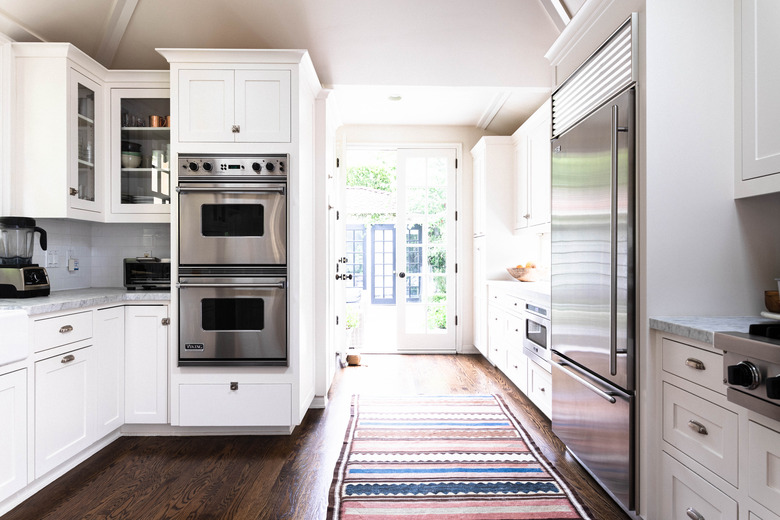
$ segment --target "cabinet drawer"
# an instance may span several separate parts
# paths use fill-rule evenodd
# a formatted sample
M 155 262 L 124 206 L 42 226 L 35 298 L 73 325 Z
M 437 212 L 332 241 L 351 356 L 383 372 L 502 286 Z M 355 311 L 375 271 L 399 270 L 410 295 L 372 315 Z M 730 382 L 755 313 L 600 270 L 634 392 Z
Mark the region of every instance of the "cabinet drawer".
M 737 503 L 727 495 L 723 493 L 667 454 L 663 452 L 662 459 L 662 482 L 661 489 L 662 511 L 661 518 L 668 519 L 681 519 L 696 518 L 696 513 L 706 520 L 733 520 L 738 518 L 738 510 Z
M 749 433 L 749 459 L 751 466 L 749 473 L 749 495 L 759 503 L 771 510 L 776 511 L 780 508 L 780 433 L 754 422 L 750 421 L 748 429 Z
M 551 417 L 552 400 L 551 391 L 551 374 L 534 362 L 529 360 L 528 365 L 528 396 L 534 403 L 548 418 Z
M 662 344 L 662 366 L 665 371 L 725 395 L 726 387 L 723 383 L 723 366 L 722 355 L 664 338 Z
M 507 360 L 508 364 L 507 369 L 507 375 L 512 382 L 517 386 L 519 390 L 525 394 L 528 394 L 528 387 L 527 382 L 528 378 L 527 369 L 528 362 L 526 356 L 522 353 L 522 349 L 510 349 L 507 355 Z
M 734 486 L 738 486 L 738 418 L 737 414 L 667 383 L 663 384 L 663 438 L 686 455 L 692 458 L 723 478 Z
M 506 343 L 508 347 L 515 347 L 522 350 L 523 344 L 523 339 L 525 331 L 525 320 L 519 317 L 509 314 L 508 313 L 507 318 Z
M 92 310 L 77 313 L 36 320 L 33 325 L 33 343 L 35 352 L 41 351 L 91 338 L 93 334 Z
M 292 390 L 289 384 L 238 383 L 236 389 L 231 389 L 231 382 L 215 384 L 183 384 L 179 386 L 180 403 L 179 408 L 181 426 L 290 426 L 292 422 Z

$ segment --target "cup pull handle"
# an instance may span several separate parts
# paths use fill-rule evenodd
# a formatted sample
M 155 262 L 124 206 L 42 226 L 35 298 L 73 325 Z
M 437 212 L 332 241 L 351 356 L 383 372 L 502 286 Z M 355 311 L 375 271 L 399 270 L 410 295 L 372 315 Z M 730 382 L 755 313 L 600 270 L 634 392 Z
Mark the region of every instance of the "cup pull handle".
M 688 508 L 686 511 L 686 515 L 692 520 L 705 520 L 705 518 L 697 511 L 693 508 Z
M 59 329 L 59 333 L 63 334 L 68 333 L 73 331 L 74 329 L 72 325 L 64 325 Z
M 685 365 L 689 367 L 693 368 L 697 370 L 705 370 L 705 366 L 703 362 L 697 359 L 693 358 L 687 358 L 685 362 Z
M 75 360 L 75 356 L 71 354 L 65 356 L 61 359 L 61 363 L 63 363 L 63 364 L 71 362 Z
M 704 435 L 708 435 L 708 433 L 707 429 L 704 425 L 697 421 L 693 420 L 689 420 L 688 425 L 691 429 L 700 434 Z

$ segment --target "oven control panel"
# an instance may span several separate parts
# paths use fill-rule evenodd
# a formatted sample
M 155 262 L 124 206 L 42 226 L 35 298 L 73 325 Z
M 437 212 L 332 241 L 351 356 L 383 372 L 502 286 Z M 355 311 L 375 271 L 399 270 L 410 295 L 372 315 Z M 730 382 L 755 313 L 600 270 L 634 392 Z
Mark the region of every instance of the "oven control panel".
M 287 154 L 278 155 L 272 154 L 270 155 L 235 156 L 212 156 L 186 155 L 180 156 L 178 160 L 179 172 L 179 177 L 195 177 L 200 178 L 204 177 L 243 176 L 264 176 L 287 177 L 289 158 Z

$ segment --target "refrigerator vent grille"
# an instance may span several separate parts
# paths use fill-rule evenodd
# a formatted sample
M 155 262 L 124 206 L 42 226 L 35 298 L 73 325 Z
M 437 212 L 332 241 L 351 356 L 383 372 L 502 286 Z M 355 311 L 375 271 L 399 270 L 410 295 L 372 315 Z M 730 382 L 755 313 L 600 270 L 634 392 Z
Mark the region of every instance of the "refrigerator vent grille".
M 584 118 L 591 112 L 634 81 L 633 56 L 634 49 L 632 19 L 630 19 L 619 29 L 556 90 L 552 97 L 552 136 L 558 136 Z

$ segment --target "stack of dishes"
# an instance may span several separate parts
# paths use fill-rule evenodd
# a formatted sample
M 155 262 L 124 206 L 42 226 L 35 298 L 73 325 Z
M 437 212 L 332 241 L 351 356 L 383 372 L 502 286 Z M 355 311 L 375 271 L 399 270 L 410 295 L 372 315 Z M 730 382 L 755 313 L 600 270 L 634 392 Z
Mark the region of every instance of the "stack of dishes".
M 123 168 L 137 168 L 142 163 L 141 144 L 128 141 L 122 141 L 122 146 L 121 163 Z

